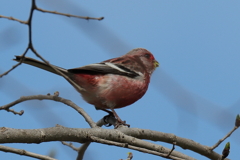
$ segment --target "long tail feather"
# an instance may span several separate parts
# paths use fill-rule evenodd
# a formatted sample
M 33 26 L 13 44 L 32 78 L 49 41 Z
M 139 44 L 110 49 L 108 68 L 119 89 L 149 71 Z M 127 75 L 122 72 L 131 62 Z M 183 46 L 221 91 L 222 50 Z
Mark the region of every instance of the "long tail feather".
M 20 62 L 23 58 L 23 63 L 31 65 L 42 69 L 53 73 L 59 75 L 59 73 L 58 73 L 52 68 L 46 64 L 40 61 L 36 60 L 32 58 L 19 56 L 15 56 L 16 58 L 12 60 L 14 60 Z M 65 69 L 57 66 L 53 66 L 57 68 L 56 69 L 63 73 L 63 74 L 68 75 L 68 71 Z

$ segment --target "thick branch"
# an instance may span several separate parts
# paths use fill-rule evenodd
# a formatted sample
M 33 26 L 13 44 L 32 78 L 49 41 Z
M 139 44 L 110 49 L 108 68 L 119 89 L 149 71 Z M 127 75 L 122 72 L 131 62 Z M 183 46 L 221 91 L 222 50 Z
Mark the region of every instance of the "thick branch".
M 176 145 L 184 149 L 187 149 L 195 152 L 200 154 L 213 160 L 221 158 L 221 155 L 215 152 L 210 150 L 208 146 L 201 145 L 201 144 L 189 139 L 179 137 L 173 134 L 154 131 L 146 129 L 131 128 L 125 129 L 127 128 L 119 128 L 120 131 L 127 135 L 141 139 L 145 139 L 154 141 L 158 141 L 165 142 L 171 144 L 175 143 L 176 141 Z
M 91 136 L 90 139 L 91 137 L 92 141 L 97 142 L 104 144 L 112 145 L 121 147 L 126 148 L 132 149 L 138 151 L 145 153 L 151 154 L 163 157 L 164 158 L 166 158 L 167 154 L 165 154 L 154 151 L 147 149 L 142 148 L 133 146 L 131 145 L 126 144 L 128 143 L 123 143 L 115 142 L 103 139 L 101 139 L 97 137 Z M 184 159 L 176 157 L 169 155 L 169 159 L 170 158 L 174 160 L 184 160 Z M 189 156 L 189 159 L 185 159 L 185 160 L 189 160 L 193 159 L 194 160 L 194 158 L 190 158 Z
M 67 141 L 83 143 L 87 142 L 92 141 L 90 137 L 92 136 L 111 141 L 113 141 L 134 146 L 137 147 L 154 151 L 161 153 L 166 154 L 170 152 L 170 149 L 168 149 L 162 146 L 148 142 L 132 137 L 126 135 L 115 129 L 107 130 L 108 129 L 96 128 L 86 129 L 72 128 L 68 128 L 60 126 L 55 127 L 40 129 L 16 129 L 6 128 L 4 127 L 0 128 L 0 143 L 37 143 L 55 141 Z M 190 157 L 179 152 L 173 151 L 171 155 L 177 157 L 184 159 L 188 159 L 193 160 Z
M 137 138 L 133 137 L 129 136 L 115 129 L 109 129 L 111 130 L 99 128 L 84 129 L 74 128 L 69 128 L 58 126 L 58 127 L 39 129 L 22 129 L 0 128 L 0 143 L 37 143 L 55 141 L 66 141 L 83 143 L 87 142 L 92 141 L 90 137 L 92 136 L 111 141 L 129 145 L 132 146 L 157 152 L 165 154 L 169 154 L 170 150 L 162 146 L 148 142 L 138 139 L 138 138 L 145 137 L 145 139 L 151 139 L 155 141 L 160 141 L 160 139 L 165 139 L 167 136 L 170 142 L 173 139 L 173 134 L 166 134 L 165 132 L 165 137 L 161 137 L 164 133 L 153 131 L 149 134 L 151 132 L 138 132 L 141 131 L 146 131 L 148 130 L 132 129 L 130 128 L 128 132 L 125 129 L 125 132 L 131 135 L 131 132 L 135 133 Z M 214 160 L 222 157 L 221 156 L 205 147 L 193 141 L 185 139 L 178 137 L 173 140 L 177 142 L 177 145 L 181 146 L 183 141 L 191 144 L 186 144 L 186 146 L 197 148 L 193 145 L 198 145 L 198 147 L 204 147 L 199 149 L 195 152 L 202 154 L 200 151 L 204 150 L 202 149 L 208 150 L 209 154 L 204 153 L 206 157 Z M 172 156 L 184 159 L 192 159 L 192 158 L 181 153 L 176 151 L 172 151 L 171 156 Z

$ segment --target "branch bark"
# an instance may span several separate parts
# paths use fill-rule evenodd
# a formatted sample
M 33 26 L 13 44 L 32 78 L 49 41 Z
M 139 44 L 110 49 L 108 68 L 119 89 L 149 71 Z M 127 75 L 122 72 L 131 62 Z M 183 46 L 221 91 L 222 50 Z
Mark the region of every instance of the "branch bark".
M 86 122 L 92 127 L 96 127 L 96 124 L 91 118 L 82 108 L 78 106 L 74 103 L 71 101 L 67 99 L 62 98 L 54 95 L 33 95 L 31 96 L 23 96 L 16 100 L 10 103 L 3 106 L 0 106 L 0 110 L 3 110 L 12 111 L 8 109 L 11 107 L 12 107 L 17 104 L 25 101 L 32 100 L 52 100 L 63 103 L 69 106 L 74 109 L 85 118 Z
M 171 150 L 162 146 L 145 141 L 140 139 L 147 139 L 155 141 L 159 141 L 170 142 L 174 141 L 179 146 L 185 149 L 190 149 L 211 159 L 214 160 L 221 158 L 221 156 L 215 152 L 210 150 L 209 147 L 201 145 L 191 140 L 186 139 L 178 137 L 174 135 L 155 131 L 146 130 L 134 128 L 125 128 L 117 130 L 115 129 L 103 129 L 98 127 L 89 129 L 71 128 L 57 126 L 57 127 L 38 129 L 13 129 L 4 127 L 0 128 L 0 143 L 38 143 L 54 141 L 67 141 L 83 143 L 88 142 L 95 141 L 90 137 L 97 137 L 101 139 L 124 144 L 128 144 L 124 147 L 128 148 L 128 145 L 140 148 L 149 150 L 167 155 Z M 192 160 L 193 158 L 176 151 L 172 151 L 171 156 L 172 156 L 188 160 L 188 159 Z M 103 143 L 99 141 L 98 143 Z
M 24 155 L 26 156 L 35 158 L 43 160 L 57 160 L 54 158 L 50 158 L 52 157 L 42 155 L 27 151 L 22 149 L 18 149 L 10 147 L 0 145 L 0 151 L 15 153 L 20 155 Z

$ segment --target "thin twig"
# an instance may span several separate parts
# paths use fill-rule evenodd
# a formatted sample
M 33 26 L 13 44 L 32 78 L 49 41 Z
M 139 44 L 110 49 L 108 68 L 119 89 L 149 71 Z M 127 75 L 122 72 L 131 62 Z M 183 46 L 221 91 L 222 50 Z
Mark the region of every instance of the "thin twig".
M 167 158 L 169 158 L 171 154 L 175 148 L 176 142 L 173 142 L 173 145 L 171 150 L 166 157 Z
M 19 62 L 15 65 L 11 67 L 13 68 L 11 68 L 5 72 L 1 74 L 0 73 L 0 78 L 1 78 L 9 73 L 21 64 L 21 62 Z
M 6 111 L 14 113 L 16 115 L 17 114 L 21 116 L 22 114 L 23 116 L 24 111 L 22 110 L 18 112 L 12 109 L 5 109 Z
M 233 132 L 237 129 L 239 128 L 236 126 L 226 135 L 226 136 L 221 139 L 214 145 L 209 149 L 212 150 L 213 150 L 221 144 L 226 138 L 230 137 Z
M 71 142 L 69 143 L 62 141 L 61 142 L 62 144 L 68 146 L 73 149 L 73 150 L 78 151 L 78 148 L 74 146 Z
M 52 157 L 42 155 L 27 151 L 22 149 L 18 149 L 10 147 L 0 145 L 0 149 L 1 151 L 15 153 L 20 155 L 24 155 L 26 156 L 35 158 L 43 160 L 57 160 L 54 158 L 50 158 Z
M 36 5 L 35 0 L 32 0 L 32 4 L 30 13 L 28 22 L 29 30 L 29 41 L 28 48 L 32 50 L 33 53 L 49 66 L 53 69 L 60 75 L 65 78 L 68 82 L 74 86 L 78 91 L 82 91 L 84 89 L 82 88 L 73 81 L 67 76 L 63 74 L 63 73 L 58 70 L 46 60 L 39 54 L 33 46 L 32 39 L 32 19 L 33 11 L 38 8 Z
M 15 65 L 7 71 L 0 75 L 0 79 L 1 78 L 9 73 L 17 67 L 22 63 L 23 59 L 20 61 Z M 29 49 L 30 48 L 26 48 L 26 49 L 22 55 L 23 56 L 25 56 L 27 52 Z
M 94 17 L 88 17 L 80 16 L 69 14 L 59 12 L 55 11 L 51 11 L 42 9 L 37 7 L 36 10 L 46 13 L 57 14 L 57 15 L 61 15 L 69 17 L 73 17 L 78 18 L 89 20 L 91 19 L 92 20 L 102 20 L 105 18 L 103 17 L 96 18 Z
M 38 8 L 35 2 L 35 0 L 32 0 L 31 7 L 28 19 L 27 21 L 23 21 L 12 17 L 4 16 L 0 15 L 0 18 L 3 18 L 19 22 L 23 24 L 29 25 L 28 26 L 28 40 L 29 38 L 28 46 L 26 49 L 27 52 L 29 48 L 37 57 L 38 57 L 42 60 L 48 65 L 52 68 L 58 73 L 62 76 L 78 90 L 81 91 L 84 89 L 79 86 L 68 77 L 60 72 L 53 66 L 41 56 L 38 53 L 34 47 L 32 41 L 32 22 L 34 9 L 35 10 L 42 12 L 55 14 L 64 16 L 71 17 L 80 18 L 88 20 L 92 19 L 93 20 L 102 20 L 105 18 L 103 17 L 98 18 L 90 17 L 86 17 L 74 15 L 62 13 L 55 11 L 43 10 L 45 9 Z M 0 78 L 6 75 L 20 65 L 23 62 L 19 62 L 7 71 L 2 74 L 0 74 Z M 23 56 L 25 56 L 26 52 L 25 52 Z
M 27 24 L 27 21 L 24 21 L 11 17 L 0 15 L 0 19 L 1 18 L 9 19 L 10 20 L 19 22 L 23 24 Z
M 33 46 L 32 39 L 32 20 L 33 12 L 36 8 L 37 11 L 38 7 L 36 5 L 35 0 L 32 0 L 32 4 L 30 13 L 28 21 L 29 31 L 29 43 L 28 48 L 30 48 L 34 54 L 47 64 L 49 66 L 53 69 L 60 75 L 63 77 L 71 84 L 79 91 L 85 90 L 82 88 L 73 81 L 67 76 L 63 74 L 63 73 L 58 70 L 46 60 L 39 54 Z
M 86 121 L 92 128 L 95 127 L 96 127 L 96 125 L 95 123 L 91 118 L 82 108 L 78 106 L 74 103 L 71 101 L 67 99 L 62 98 L 57 96 L 47 95 L 35 95 L 31 96 L 23 96 L 16 100 L 10 103 L 3 106 L 0 106 L 0 110 L 9 110 L 9 108 L 19 103 L 30 100 L 41 100 L 45 99 L 48 100 L 52 100 L 63 103 L 73 108 L 74 109 L 83 116 Z

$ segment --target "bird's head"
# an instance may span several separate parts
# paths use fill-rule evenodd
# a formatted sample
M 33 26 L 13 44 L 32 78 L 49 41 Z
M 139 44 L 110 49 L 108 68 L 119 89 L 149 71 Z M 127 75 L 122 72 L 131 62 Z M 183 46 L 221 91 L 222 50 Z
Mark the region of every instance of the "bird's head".
M 151 52 L 143 48 L 137 48 L 132 50 L 125 55 L 132 57 L 133 57 L 141 62 L 139 63 L 143 65 L 141 66 L 150 74 L 152 74 L 154 70 L 158 67 L 159 67 L 159 63 L 155 58 Z

